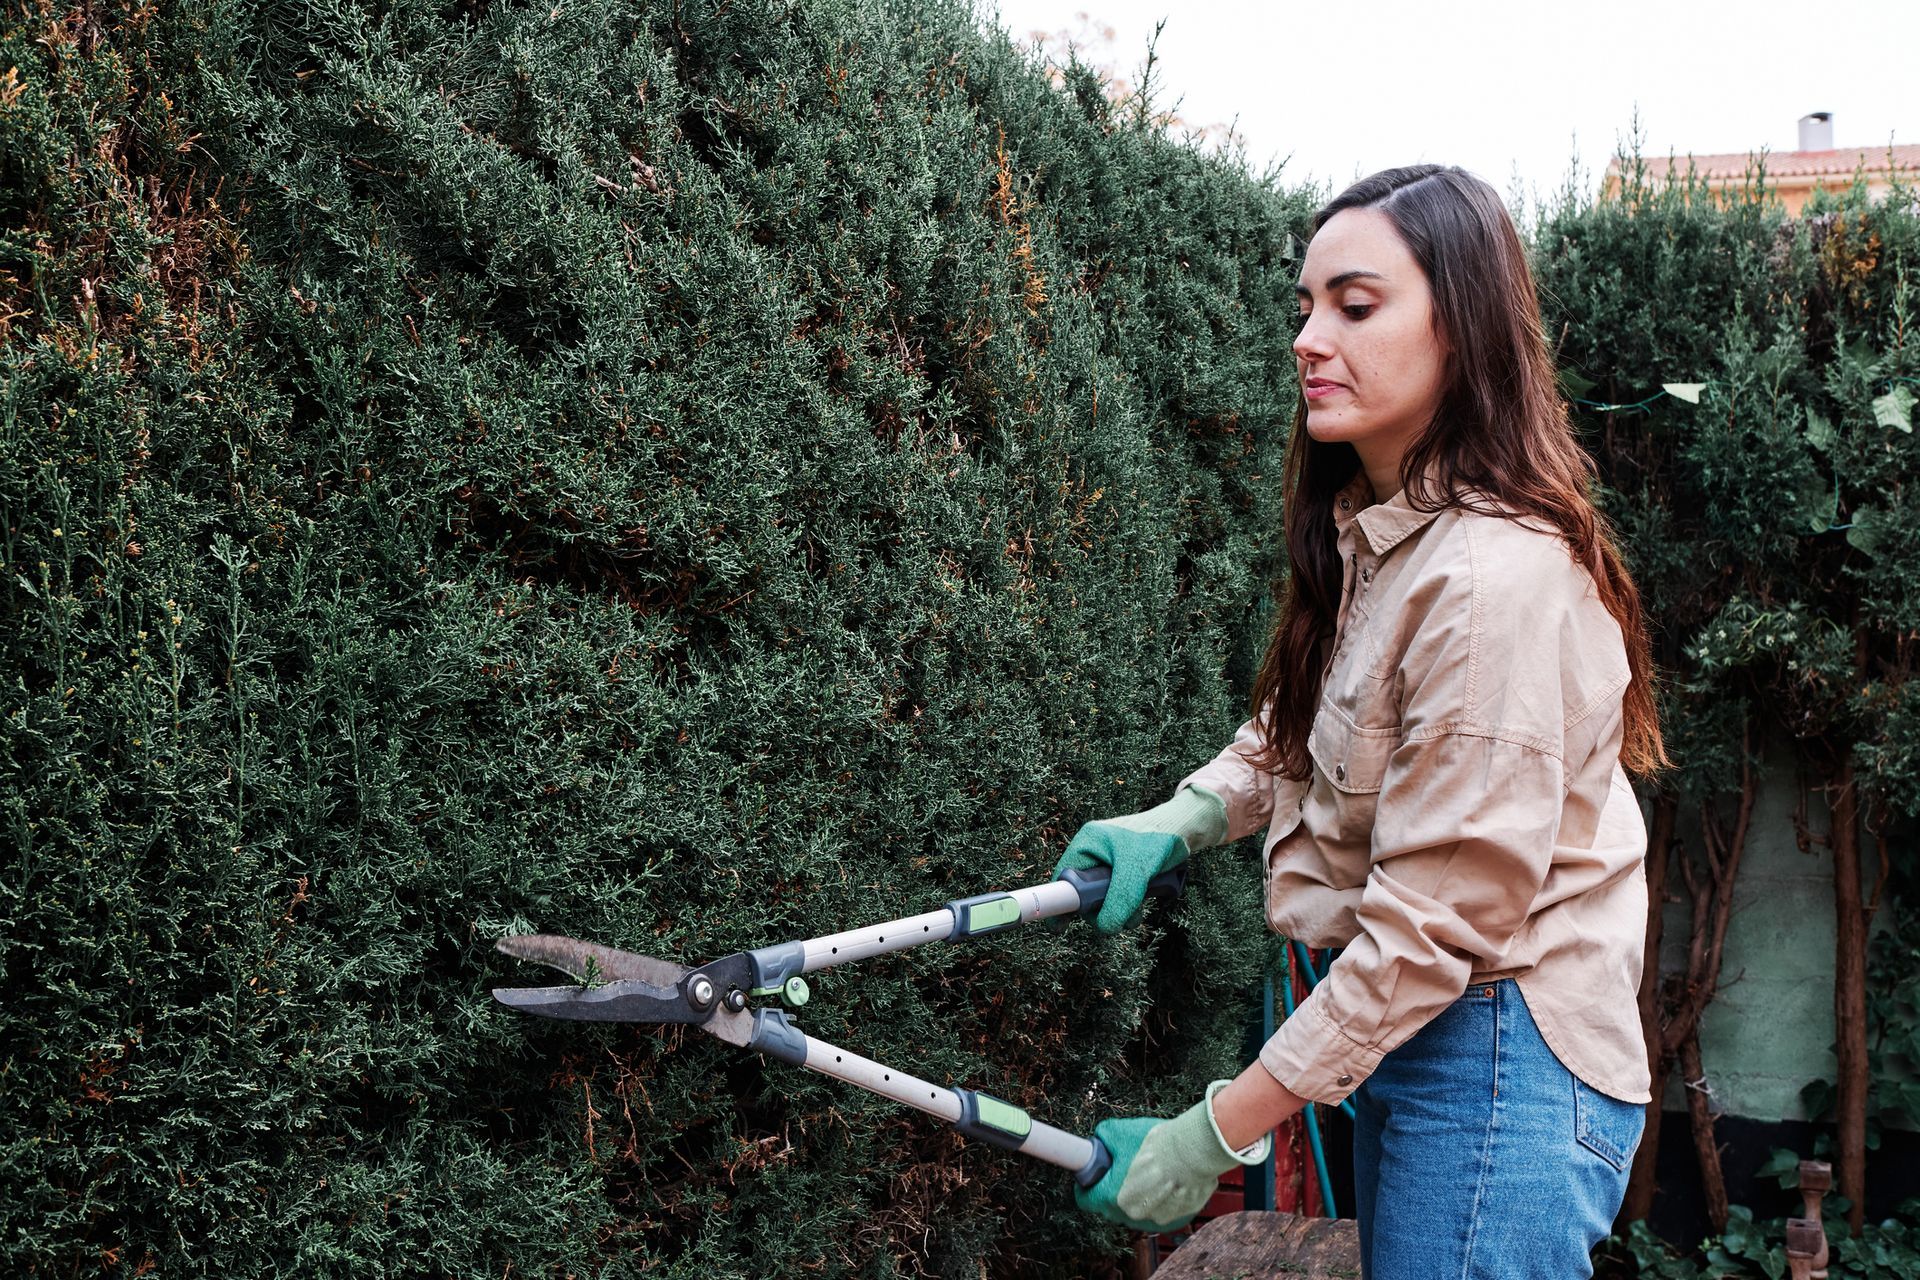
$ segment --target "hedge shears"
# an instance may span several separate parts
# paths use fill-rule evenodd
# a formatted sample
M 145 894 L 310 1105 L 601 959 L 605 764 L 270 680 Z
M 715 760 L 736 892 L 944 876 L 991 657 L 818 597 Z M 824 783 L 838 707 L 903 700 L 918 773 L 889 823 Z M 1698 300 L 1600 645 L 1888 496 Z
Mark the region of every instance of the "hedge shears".
M 538 1016 L 568 1020 L 693 1024 L 727 1042 L 855 1085 L 948 1121 L 968 1138 L 1020 1152 L 1073 1172 L 1081 1188 L 1094 1186 L 1111 1165 L 1111 1154 L 1098 1138 L 1083 1137 L 1035 1120 L 1016 1105 L 978 1091 L 943 1087 L 805 1034 L 791 1020 L 787 1009 L 805 1005 L 810 993 L 804 974 L 927 943 L 970 940 L 1044 918 L 1093 915 L 1104 899 L 1110 879 L 1109 868 L 1068 869 L 1050 883 L 949 901 L 937 910 L 840 933 L 739 952 L 694 968 L 560 935 L 527 934 L 502 937 L 495 946 L 506 955 L 547 965 L 576 979 L 576 985 L 492 990 L 499 1003 Z M 1147 888 L 1150 896 L 1178 897 L 1187 875 L 1184 864 L 1156 875 Z M 753 1007 L 755 999 L 777 997 L 787 1008 Z

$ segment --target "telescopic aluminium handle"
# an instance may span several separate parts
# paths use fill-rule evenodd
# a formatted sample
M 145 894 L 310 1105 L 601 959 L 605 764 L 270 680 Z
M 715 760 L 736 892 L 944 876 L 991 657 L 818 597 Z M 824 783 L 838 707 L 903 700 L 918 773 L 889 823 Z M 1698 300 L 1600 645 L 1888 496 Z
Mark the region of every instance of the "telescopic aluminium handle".
M 769 1057 L 823 1074 L 927 1113 L 949 1123 L 970 1139 L 1018 1152 L 1068 1170 L 1082 1188 L 1091 1188 L 1111 1168 L 1111 1152 L 1098 1137 L 1083 1137 L 1036 1120 L 1023 1109 L 1000 1098 L 974 1090 L 946 1088 L 808 1035 L 792 1024 L 784 1010 L 762 1008 L 754 1013 L 754 1028 L 748 1047 Z
M 791 977 L 927 943 L 971 939 L 1036 920 L 1070 915 L 1085 917 L 1095 913 L 1105 898 L 1111 879 L 1110 868 L 1098 866 L 1086 869 L 1069 869 L 1053 881 L 1020 889 L 953 900 L 934 911 L 817 938 L 760 948 L 747 953 L 752 969 L 752 992 L 756 995 L 778 995 Z M 1188 868 L 1183 863 L 1154 877 L 1147 886 L 1149 896 L 1177 897 L 1183 890 Z

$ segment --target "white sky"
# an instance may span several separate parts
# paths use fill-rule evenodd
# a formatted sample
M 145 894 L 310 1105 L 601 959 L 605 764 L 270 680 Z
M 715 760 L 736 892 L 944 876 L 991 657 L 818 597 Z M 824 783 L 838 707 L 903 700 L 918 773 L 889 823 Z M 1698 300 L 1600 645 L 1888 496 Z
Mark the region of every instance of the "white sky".
M 1168 19 L 1158 42 L 1155 105 L 1195 127 L 1236 125 L 1254 172 L 1285 159 L 1284 184 L 1317 183 L 1326 195 L 1377 169 L 1422 162 L 1458 163 L 1530 207 L 1567 185 L 1577 152 L 1580 189 L 1594 192 L 1617 145 L 1624 149 L 1638 108 L 1644 155 L 1796 150 L 1798 117 L 1818 109 L 1832 112 L 1836 148 L 1920 143 L 1920 4 L 1909 0 L 1624 0 L 1598 7 L 1545 0 L 1351 0 L 1346 5 L 1202 0 L 975 0 L 984 23 L 994 15 L 1017 38 L 1074 33 L 1084 58 L 1135 84 L 1156 21 Z

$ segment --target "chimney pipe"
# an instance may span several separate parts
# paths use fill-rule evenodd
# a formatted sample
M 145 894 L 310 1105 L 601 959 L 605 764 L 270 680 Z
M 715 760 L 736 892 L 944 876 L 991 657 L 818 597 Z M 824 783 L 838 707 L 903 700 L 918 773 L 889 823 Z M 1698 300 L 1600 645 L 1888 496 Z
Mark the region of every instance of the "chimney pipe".
M 1832 118 L 1834 113 L 1827 111 L 1817 111 L 1801 117 L 1798 122 L 1798 151 L 1821 151 L 1834 149 Z

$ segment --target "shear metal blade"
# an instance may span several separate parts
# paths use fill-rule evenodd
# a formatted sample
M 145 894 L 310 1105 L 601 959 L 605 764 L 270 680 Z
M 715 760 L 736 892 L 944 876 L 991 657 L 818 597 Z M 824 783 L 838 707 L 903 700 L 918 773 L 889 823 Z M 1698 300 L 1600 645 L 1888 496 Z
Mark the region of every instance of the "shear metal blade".
M 623 979 L 595 987 L 561 986 L 538 988 L 495 988 L 492 993 L 499 1003 L 534 1015 L 567 1020 L 679 1023 L 704 1021 L 712 1011 L 698 1011 L 673 987 L 663 987 L 638 979 Z
M 546 965 L 580 981 L 637 979 L 660 987 L 673 988 L 688 970 L 677 964 L 561 935 L 527 934 L 504 937 L 495 942 L 496 949 L 504 954 Z
M 501 1004 L 533 1015 L 568 1020 L 695 1024 L 729 1044 L 744 1046 L 753 1038 L 754 1020 L 750 1011 L 728 1009 L 718 1004 L 703 1012 L 688 1003 L 678 986 L 689 970 L 677 964 L 561 935 L 529 934 L 500 938 L 495 945 L 502 953 L 549 966 L 591 986 L 561 986 L 493 989 L 494 998 Z

